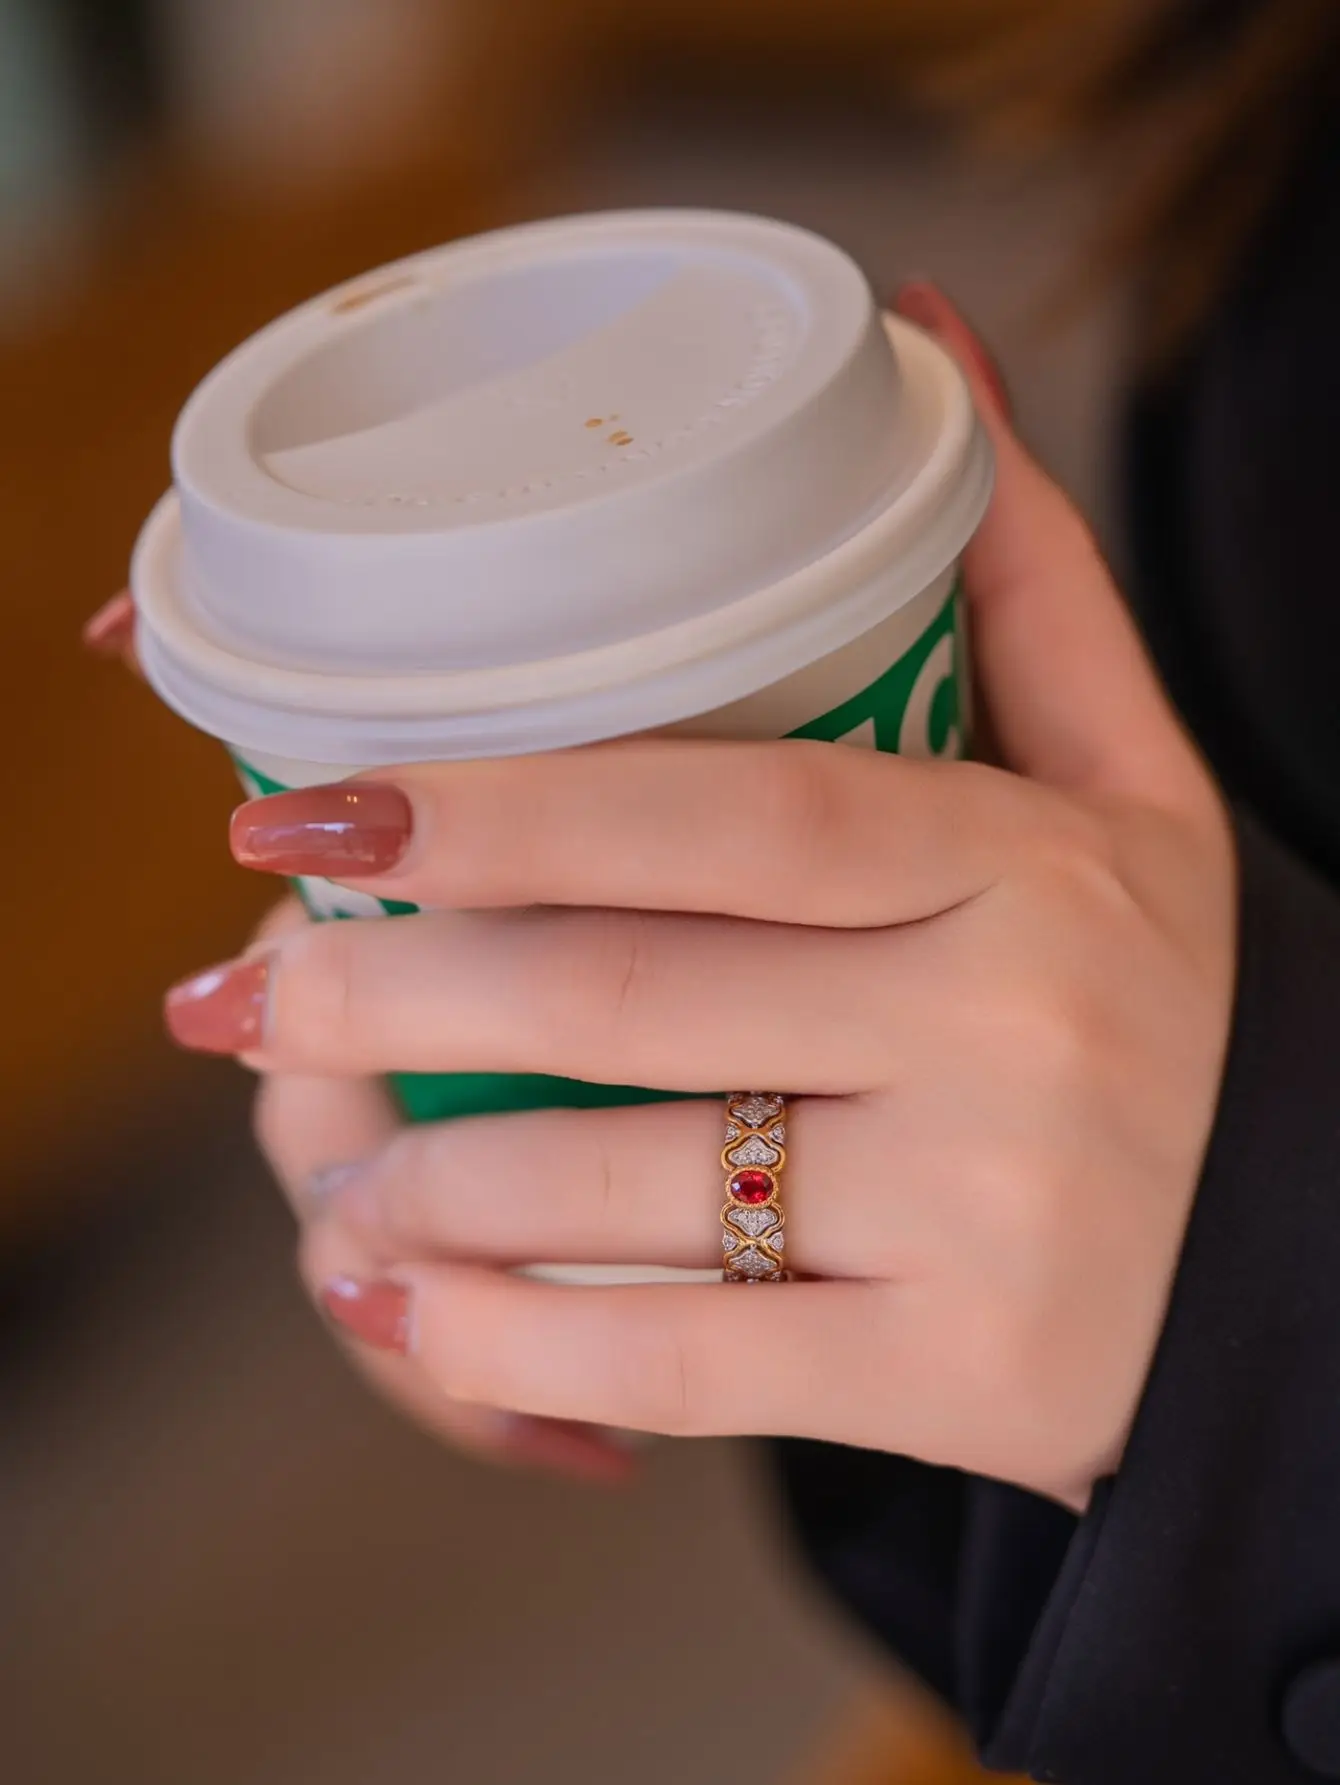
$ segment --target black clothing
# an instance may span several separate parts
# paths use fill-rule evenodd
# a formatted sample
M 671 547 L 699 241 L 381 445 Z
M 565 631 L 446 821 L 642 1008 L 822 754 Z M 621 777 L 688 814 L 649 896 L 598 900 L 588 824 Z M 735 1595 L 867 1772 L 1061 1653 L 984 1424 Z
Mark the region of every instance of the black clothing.
M 1236 283 L 1175 371 L 1136 398 L 1128 421 L 1125 462 L 1136 606 L 1162 673 L 1238 810 L 1243 889 L 1235 1027 L 1214 1131 L 1162 1337 L 1124 1462 L 1081 1520 L 1019 1490 L 896 1458 L 792 1442 L 778 1452 L 806 1552 L 850 1607 L 967 1717 L 988 1763 L 1073 1785 L 1290 1785 L 1340 1776 L 1340 549 L 1340 128 L 1332 118 L 1259 235 Z

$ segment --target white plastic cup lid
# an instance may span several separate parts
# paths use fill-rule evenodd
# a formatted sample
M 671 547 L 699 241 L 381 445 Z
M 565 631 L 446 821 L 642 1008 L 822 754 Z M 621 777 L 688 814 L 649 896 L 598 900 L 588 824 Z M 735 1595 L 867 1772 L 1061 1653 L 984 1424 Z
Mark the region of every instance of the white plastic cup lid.
M 821 237 L 762 218 L 674 210 L 594 215 L 511 229 L 425 252 L 308 302 L 246 341 L 205 379 L 182 412 L 173 441 L 174 486 L 144 526 L 132 569 L 145 668 L 162 697 L 194 723 L 237 745 L 311 760 L 364 763 L 548 749 L 673 722 L 743 697 L 850 641 L 916 595 L 960 553 L 989 496 L 991 457 L 957 368 L 911 326 L 882 318 L 857 265 Z

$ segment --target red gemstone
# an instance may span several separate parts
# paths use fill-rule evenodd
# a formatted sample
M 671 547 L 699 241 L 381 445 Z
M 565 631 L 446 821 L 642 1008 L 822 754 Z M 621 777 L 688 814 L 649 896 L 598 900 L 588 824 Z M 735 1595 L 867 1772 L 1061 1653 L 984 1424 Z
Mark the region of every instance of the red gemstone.
M 761 1204 L 767 1201 L 773 1193 L 774 1183 L 769 1173 L 759 1170 L 741 1170 L 732 1177 L 729 1183 L 730 1194 L 739 1202 L 749 1205 Z

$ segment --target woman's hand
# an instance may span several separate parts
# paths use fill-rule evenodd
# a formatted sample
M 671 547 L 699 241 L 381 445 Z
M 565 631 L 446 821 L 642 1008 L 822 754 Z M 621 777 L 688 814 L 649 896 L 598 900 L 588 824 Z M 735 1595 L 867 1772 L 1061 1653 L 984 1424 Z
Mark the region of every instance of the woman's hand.
M 342 1172 L 331 1160 L 363 1160 L 388 1146 L 400 1130 L 402 1121 L 381 1079 L 274 1073 L 262 1078 L 256 1106 L 257 1136 L 297 1216 L 303 1237 L 299 1255 L 321 1261 L 308 1275 L 315 1293 L 332 1272 L 353 1281 L 379 1269 L 379 1254 L 344 1223 L 327 1220 L 337 1203 Z M 349 1345 L 349 1355 L 369 1381 L 408 1414 L 459 1449 L 481 1458 L 532 1468 L 599 1485 L 619 1485 L 628 1479 L 635 1465 L 625 1439 L 574 1423 L 532 1418 L 489 1407 L 452 1402 L 425 1376 L 373 1347 Z M 296 899 L 288 899 L 264 923 L 253 946 L 264 951 L 310 926 Z M 320 1240 L 311 1237 L 324 1224 Z
M 339 1172 L 325 1174 L 319 1166 L 330 1157 L 360 1158 L 387 1144 L 401 1125 L 382 1080 L 274 1074 L 263 1079 L 255 1111 L 259 1139 L 301 1224 L 308 1226 L 324 1217 Z M 620 1436 L 566 1422 L 530 1418 L 496 1409 L 451 1403 L 427 1383 L 360 1346 L 351 1352 L 366 1376 L 409 1414 L 463 1451 L 608 1486 L 626 1482 L 634 1466 Z M 84 629 L 83 642 L 94 653 L 120 662 L 136 676 L 143 676 L 135 645 L 135 609 L 129 589 L 105 603 Z M 255 939 L 260 949 L 308 923 L 296 899 L 287 900 L 274 911 Z M 355 1245 L 345 1245 L 342 1255 L 345 1274 L 367 1267 L 368 1256 Z
M 306 1279 L 401 1397 L 441 1424 L 450 1405 L 659 1432 L 795 1434 L 894 1451 L 1018 1483 L 1077 1508 L 1119 1462 L 1159 1330 L 1215 1107 L 1232 998 L 1235 876 L 1229 827 L 1212 781 L 1173 717 L 1083 523 L 1014 439 L 973 340 L 942 300 L 922 289 L 906 307 L 960 356 L 997 443 L 998 493 L 965 563 L 980 678 L 1005 768 L 910 761 L 832 745 L 642 740 L 530 759 L 415 767 L 246 805 L 234 821 L 234 850 L 249 866 L 333 876 L 372 893 L 441 908 L 392 922 L 295 927 L 171 994 L 168 1021 L 184 1044 L 238 1054 L 268 1076 L 260 1124 L 267 1149 L 293 1185 L 334 1164 L 304 1246 Z M 718 1102 L 484 1118 L 398 1132 L 368 1078 L 389 1070 L 538 1072 L 704 1093 L 743 1083 L 791 1092 L 787 1248 L 804 1281 L 741 1295 L 711 1286 L 571 1289 L 511 1274 L 534 1259 L 711 1265 L 719 1256 Z

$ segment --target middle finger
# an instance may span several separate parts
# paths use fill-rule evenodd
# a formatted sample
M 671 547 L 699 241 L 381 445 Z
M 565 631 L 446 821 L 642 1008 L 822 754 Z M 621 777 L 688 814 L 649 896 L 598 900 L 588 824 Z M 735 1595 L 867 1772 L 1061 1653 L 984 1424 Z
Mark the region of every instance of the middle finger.
M 924 1041 L 910 1015 L 895 1025 L 895 1000 L 880 994 L 880 979 L 898 974 L 902 1009 L 921 1007 L 919 996 L 904 997 L 910 975 L 921 976 L 917 929 L 875 932 L 819 930 L 717 918 L 629 912 L 547 911 L 476 914 L 433 912 L 391 920 L 314 925 L 235 963 L 195 977 L 169 993 L 167 1021 L 179 1043 L 207 1051 L 241 1054 L 262 1070 L 352 1076 L 389 1071 L 538 1073 L 702 1093 L 745 1080 L 828 1096 L 873 1089 Z

